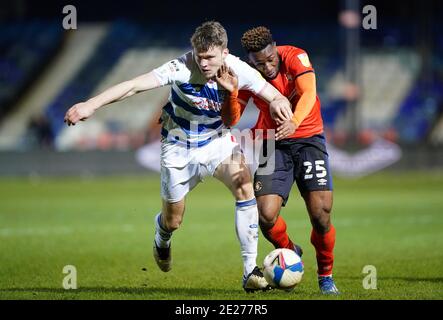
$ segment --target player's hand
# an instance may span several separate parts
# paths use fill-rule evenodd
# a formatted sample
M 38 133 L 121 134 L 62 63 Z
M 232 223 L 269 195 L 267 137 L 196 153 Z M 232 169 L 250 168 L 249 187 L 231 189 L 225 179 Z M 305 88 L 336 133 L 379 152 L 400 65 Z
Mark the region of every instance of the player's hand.
M 235 92 L 233 91 L 238 90 L 238 78 L 234 71 L 224 63 L 217 72 L 215 78 L 218 84 L 220 85 L 230 92 Z
M 289 121 L 292 119 L 293 115 L 290 103 L 287 103 L 287 100 L 281 99 L 272 100 L 269 106 L 272 119 L 279 125 L 283 124 L 284 122 Z
M 68 126 L 73 125 L 80 121 L 84 121 L 87 119 L 94 113 L 95 109 L 90 103 L 86 102 L 82 102 L 74 105 L 67 111 L 64 118 L 64 122 L 67 123 Z
M 285 138 L 293 134 L 297 128 L 297 125 L 291 120 L 289 120 L 282 123 L 282 124 L 277 127 L 277 132 L 275 137 L 277 141 Z

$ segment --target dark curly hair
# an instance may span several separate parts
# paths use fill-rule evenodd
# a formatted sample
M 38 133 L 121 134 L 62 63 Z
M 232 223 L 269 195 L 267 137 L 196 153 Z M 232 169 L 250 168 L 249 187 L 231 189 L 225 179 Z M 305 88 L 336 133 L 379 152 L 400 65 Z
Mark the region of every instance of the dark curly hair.
M 269 44 L 273 44 L 273 40 L 272 35 L 269 29 L 263 26 L 259 26 L 246 31 L 243 35 L 241 39 L 242 46 L 247 53 L 252 52 L 257 52 L 262 50 L 268 46 Z

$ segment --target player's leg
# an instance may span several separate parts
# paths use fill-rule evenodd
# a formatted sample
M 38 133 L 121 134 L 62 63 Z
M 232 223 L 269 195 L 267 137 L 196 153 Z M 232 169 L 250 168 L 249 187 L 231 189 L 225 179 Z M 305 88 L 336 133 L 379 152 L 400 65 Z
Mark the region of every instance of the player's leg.
M 317 261 L 319 282 L 320 289 L 324 293 L 339 293 L 332 278 L 334 255 L 333 253 L 334 249 L 336 236 L 335 229 L 331 222 L 331 216 L 333 197 L 332 191 L 311 191 L 303 194 L 303 195 L 310 218 L 312 226 L 311 237 L 311 242 L 315 248 Z
M 303 197 L 308 211 L 312 226 L 311 237 L 311 242 L 316 250 L 318 269 L 318 276 L 331 276 L 333 269 L 333 264 L 334 260 L 333 251 L 335 244 L 335 229 L 331 222 L 332 198 L 333 198 L 332 191 L 312 191 L 303 193 Z
M 167 272 L 171 269 L 172 262 L 171 247 L 171 241 L 172 233 L 179 228 L 183 218 L 185 207 L 185 200 L 183 199 L 172 203 L 162 199 L 162 211 L 155 216 L 155 232 L 154 249 L 153 251 L 155 260 L 162 271 Z
M 235 225 L 237 237 L 240 243 L 242 257 L 244 266 L 243 279 L 243 285 L 246 291 L 252 291 L 258 289 L 265 289 L 269 286 L 256 264 L 258 241 L 258 215 L 257 204 L 253 192 L 251 175 L 248 167 L 244 162 L 240 153 L 236 153 L 232 158 L 219 165 L 214 173 L 214 177 L 224 183 L 232 193 L 236 201 L 235 212 Z
M 181 146 L 168 143 L 162 143 L 161 166 L 161 183 L 162 211 L 155 216 L 155 239 L 153 249 L 154 257 L 160 269 L 165 272 L 169 271 L 172 265 L 171 246 L 171 241 L 172 233 L 179 228 L 183 219 L 185 208 L 185 195 L 196 186 L 200 180 L 199 166 L 192 161 L 193 153 Z
M 323 293 L 330 294 L 337 294 L 338 292 L 332 277 L 333 265 L 334 261 L 335 229 L 331 222 L 331 215 L 333 199 L 332 186 L 332 177 L 329 171 L 328 160 L 328 156 L 322 139 L 315 137 L 304 139 L 304 145 L 308 142 L 308 146 L 303 146 L 299 151 L 297 155 L 297 169 L 296 178 L 297 184 L 305 202 L 312 226 L 311 237 L 311 242 L 315 249 L 318 269 L 317 271 L 320 289 Z
M 300 256 L 302 256 L 303 252 L 300 246 L 294 244 L 288 235 L 286 222 L 280 214 L 280 212 L 283 202 L 281 196 L 274 194 L 267 194 L 269 195 L 257 196 L 257 201 L 259 213 L 260 228 L 265 238 L 272 243 L 275 248 L 287 248 L 295 251 Z
M 252 178 L 248 167 L 245 163 L 244 157 L 240 152 L 238 145 L 232 141 L 230 135 L 219 140 L 225 150 L 229 146 L 231 153 L 227 155 L 223 154 L 218 155 L 219 159 L 216 167 L 212 175 L 223 183 L 231 192 L 236 200 L 235 213 L 235 224 L 237 237 L 240 243 L 242 257 L 244 266 L 243 279 L 243 286 L 246 291 L 264 290 L 270 288 L 267 282 L 264 278 L 256 263 L 258 242 L 258 211 L 252 185 Z M 221 147 L 214 144 L 214 148 Z
M 287 232 L 287 226 L 285 221 L 280 214 L 281 207 L 284 206 L 288 198 L 293 182 L 293 170 L 292 159 L 286 148 L 280 148 L 278 144 L 275 149 L 275 153 L 270 155 L 274 157 L 274 162 L 275 166 L 274 170 L 266 170 L 267 174 L 261 174 L 266 171 L 262 169 L 269 163 L 264 161 L 259 167 L 255 175 L 254 182 L 254 188 L 258 206 L 261 231 L 267 240 L 273 244 L 275 248 L 287 248 L 296 251 L 297 254 L 302 255 L 302 251 L 300 247 L 296 245 L 291 241 Z M 262 151 L 262 155 L 266 154 L 266 151 Z M 264 148 L 266 148 L 267 143 L 264 143 Z
M 330 230 L 334 228 L 331 222 L 331 214 L 333 202 L 333 194 L 332 190 L 328 190 L 324 191 L 312 191 L 303 193 L 302 196 L 304 198 L 305 202 L 313 229 L 312 229 L 316 234 L 321 235 L 327 234 Z

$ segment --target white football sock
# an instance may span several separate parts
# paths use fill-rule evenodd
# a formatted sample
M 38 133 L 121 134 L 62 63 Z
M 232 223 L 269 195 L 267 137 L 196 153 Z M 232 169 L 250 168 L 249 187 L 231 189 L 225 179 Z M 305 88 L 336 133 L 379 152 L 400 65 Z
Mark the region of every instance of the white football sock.
M 244 267 L 244 278 L 255 268 L 256 264 L 258 241 L 258 211 L 255 197 L 252 200 L 236 201 L 236 210 L 235 223 L 237 236 L 239 240 Z
M 155 216 L 155 240 L 157 247 L 162 248 L 166 248 L 170 247 L 172 232 L 167 232 L 161 223 L 160 216 L 161 218 L 161 212 Z

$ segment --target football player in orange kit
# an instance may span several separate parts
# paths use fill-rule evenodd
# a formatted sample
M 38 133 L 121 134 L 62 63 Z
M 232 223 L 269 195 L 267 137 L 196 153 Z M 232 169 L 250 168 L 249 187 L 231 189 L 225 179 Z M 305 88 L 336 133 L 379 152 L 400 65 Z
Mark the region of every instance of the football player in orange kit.
M 276 46 L 269 29 L 263 27 L 256 27 L 245 32 L 241 39 L 243 48 L 247 51 L 250 64 L 254 67 L 291 102 L 294 114 L 291 121 L 281 122 L 271 115 L 267 103 L 251 93 L 244 91 L 232 90 L 230 98 L 225 100 L 222 110 L 222 119 L 228 127 L 237 123 L 250 97 L 260 111 L 257 122 L 253 129 L 263 129 L 266 140 L 266 130 L 275 129 L 275 171 L 270 175 L 260 175 L 260 171 L 266 164 L 261 162 L 255 176 L 254 185 L 260 218 L 260 225 L 263 235 L 277 248 L 287 248 L 295 250 L 298 254 L 302 254 L 302 249 L 291 241 L 286 231 L 286 223 L 280 215 L 281 207 L 286 205 L 294 180 L 305 202 L 312 226 L 311 241 L 316 251 L 318 279 L 321 292 L 325 294 L 338 294 L 332 275 L 334 257 L 333 252 L 335 241 L 335 230 L 330 217 L 333 199 L 332 188 L 332 178 L 328 164 L 328 158 L 323 131 L 323 123 L 320 110 L 320 101 L 316 93 L 316 79 L 314 71 L 306 52 L 302 49 L 291 46 Z M 264 149 L 269 144 L 263 143 Z M 230 73 L 232 79 L 236 74 Z M 260 154 L 267 154 L 265 150 Z

